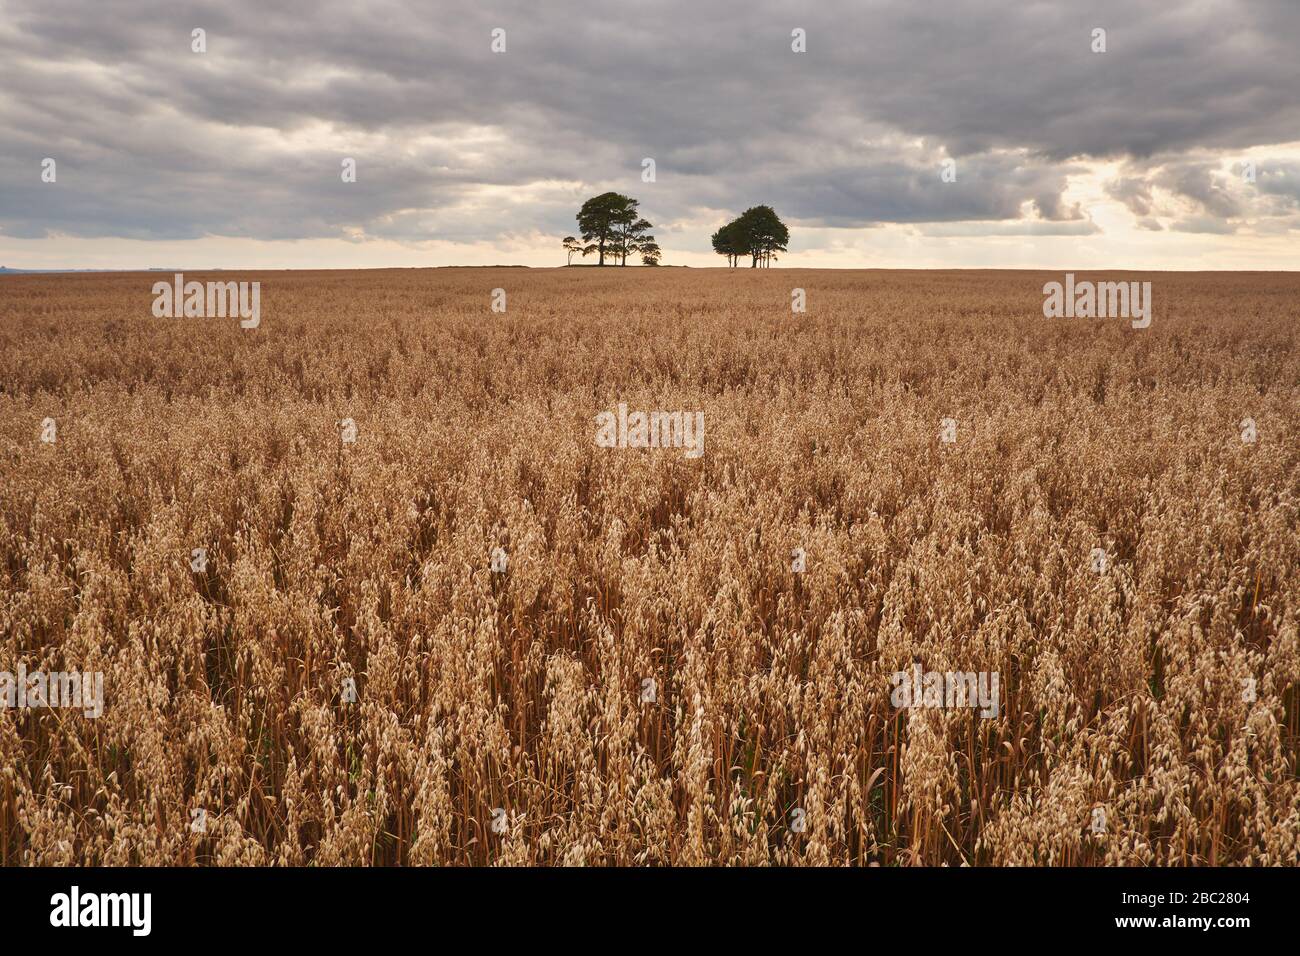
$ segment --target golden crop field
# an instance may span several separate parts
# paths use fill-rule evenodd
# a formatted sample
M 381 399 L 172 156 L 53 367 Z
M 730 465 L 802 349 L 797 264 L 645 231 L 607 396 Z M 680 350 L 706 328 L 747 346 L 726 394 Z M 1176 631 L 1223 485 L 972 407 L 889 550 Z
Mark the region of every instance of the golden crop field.
M 0 863 L 14 864 L 553 865 L 1296 865 L 1300 848 L 1300 273 L 1150 273 L 1154 322 L 1043 318 L 1043 285 L 1059 273 L 496 268 L 239 274 L 261 282 L 261 325 L 151 315 L 153 273 L 0 277 L 0 671 L 103 673 L 102 714 L 54 706 L 0 707 Z M 598 446 L 597 415 L 627 410 L 703 412 L 703 450 Z M 996 715 L 972 706 L 898 706 L 895 674 L 995 674 Z M 806 290 L 807 313 L 791 312 L 793 288 Z

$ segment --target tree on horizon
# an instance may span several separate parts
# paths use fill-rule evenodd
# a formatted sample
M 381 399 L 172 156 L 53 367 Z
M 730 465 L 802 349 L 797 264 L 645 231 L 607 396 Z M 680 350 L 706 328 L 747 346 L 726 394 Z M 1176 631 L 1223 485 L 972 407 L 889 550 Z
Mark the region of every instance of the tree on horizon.
M 589 243 L 598 254 L 598 265 L 604 266 L 606 251 L 626 256 L 626 232 L 637 220 L 638 201 L 630 197 L 610 191 L 588 199 L 577 214 L 577 221 L 583 242 Z
M 620 265 L 626 265 L 627 255 L 642 252 L 647 246 L 655 243 L 655 237 L 649 231 L 653 225 L 644 218 L 639 218 L 620 234 L 620 250 L 621 258 Z
M 572 265 L 572 254 L 579 253 L 585 256 L 587 253 L 576 237 L 572 236 L 567 236 L 562 240 L 563 249 L 568 253 L 568 260 L 567 265 Z
M 711 239 L 714 251 L 727 257 L 729 267 L 735 267 L 738 257 L 749 253 L 746 237 L 740 227 L 738 220 L 734 220 L 717 229 Z
M 786 252 L 789 239 L 789 230 L 769 205 L 759 205 L 746 210 L 737 221 L 739 228 L 744 235 L 748 246 L 748 251 L 752 258 L 751 268 L 762 266 L 767 268 L 776 257 L 776 252 Z
M 741 256 L 747 255 L 751 256 L 751 267 L 769 267 L 777 258 L 776 253 L 786 251 L 789 239 L 789 230 L 770 206 L 760 205 L 748 209 L 740 216 L 718 229 L 712 236 L 712 245 L 715 252 L 728 258 L 729 266 L 734 267 Z

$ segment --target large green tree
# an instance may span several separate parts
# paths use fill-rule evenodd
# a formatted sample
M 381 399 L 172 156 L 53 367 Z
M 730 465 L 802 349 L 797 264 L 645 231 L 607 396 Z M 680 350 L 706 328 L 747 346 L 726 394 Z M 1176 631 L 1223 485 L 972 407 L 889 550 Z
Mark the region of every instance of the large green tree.
M 746 238 L 737 219 L 717 229 L 712 238 L 712 245 L 715 252 L 728 258 L 729 266 L 734 266 L 740 256 L 749 254 L 749 250 Z
M 625 261 L 627 250 L 628 232 L 636 222 L 638 201 L 627 196 L 614 192 L 608 192 L 586 200 L 577 215 L 577 221 L 583 240 L 594 246 L 599 255 L 598 265 L 604 265 L 606 250 L 612 250 L 616 255 L 621 254 Z
M 776 257 L 776 251 L 786 252 L 789 239 L 789 230 L 770 206 L 760 205 L 746 210 L 735 222 L 743 236 L 752 259 L 751 268 L 758 267 L 760 263 L 767 268 Z

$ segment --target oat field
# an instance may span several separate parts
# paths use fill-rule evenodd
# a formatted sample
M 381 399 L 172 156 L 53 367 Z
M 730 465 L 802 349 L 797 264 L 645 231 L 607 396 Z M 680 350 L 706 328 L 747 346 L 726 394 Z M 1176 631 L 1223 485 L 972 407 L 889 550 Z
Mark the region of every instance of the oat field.
M 0 277 L 0 670 L 103 672 L 103 715 L 56 707 L 0 707 L 0 862 L 7 865 L 1296 865 L 1300 838 L 1300 274 L 1152 273 L 1154 322 L 1138 331 L 1122 320 L 1044 319 L 1042 286 L 1059 273 L 497 268 L 240 274 L 263 283 L 259 329 L 223 319 L 154 319 L 148 273 Z M 594 417 L 617 407 L 704 412 L 704 451 L 597 447 Z M 999 711 L 894 705 L 890 675 L 915 669 L 998 674 Z M 791 313 L 792 288 L 806 290 L 807 313 Z

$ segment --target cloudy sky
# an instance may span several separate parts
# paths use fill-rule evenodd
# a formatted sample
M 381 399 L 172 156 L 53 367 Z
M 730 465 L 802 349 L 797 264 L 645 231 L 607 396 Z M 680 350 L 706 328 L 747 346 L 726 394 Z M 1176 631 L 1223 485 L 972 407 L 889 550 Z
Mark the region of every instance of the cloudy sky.
M 611 188 L 638 197 L 670 264 L 721 265 L 708 244 L 711 231 L 752 204 L 772 204 L 792 228 L 787 266 L 1300 269 L 1300 3 L 1295 0 L 999 0 L 877 3 L 864 0 L 647 0 L 600 4 L 586 0 L 345 0 L 229 0 L 203 5 L 174 0 L 0 0 L 0 265 L 19 268 L 317 268 L 509 263 L 556 266 L 582 199 Z M 341 163 L 355 158 L 357 182 L 342 182 Z M 206 53 L 192 52 L 194 29 L 206 30 Z M 492 31 L 505 30 L 505 52 L 492 52 Z M 806 53 L 792 50 L 795 29 L 806 31 Z M 644 158 L 655 160 L 655 182 L 642 181 Z M 54 159 L 55 182 L 41 180 L 45 159 Z M 1105 29 L 1105 52 L 1094 52 L 1096 28 Z M 948 159 L 956 181 L 940 177 Z

